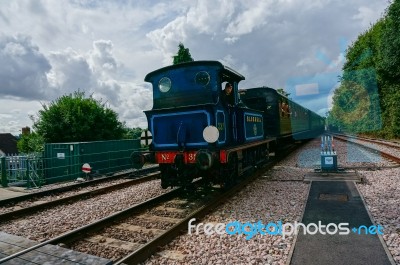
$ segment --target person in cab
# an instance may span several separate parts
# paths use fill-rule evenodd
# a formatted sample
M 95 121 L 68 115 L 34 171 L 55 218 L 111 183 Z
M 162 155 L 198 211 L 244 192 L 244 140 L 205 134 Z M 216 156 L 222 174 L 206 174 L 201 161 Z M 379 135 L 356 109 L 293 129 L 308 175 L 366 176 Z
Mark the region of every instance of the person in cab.
M 222 102 L 229 106 L 234 106 L 235 102 L 233 91 L 233 88 L 231 83 L 226 83 L 225 88 L 222 92 L 221 98 Z

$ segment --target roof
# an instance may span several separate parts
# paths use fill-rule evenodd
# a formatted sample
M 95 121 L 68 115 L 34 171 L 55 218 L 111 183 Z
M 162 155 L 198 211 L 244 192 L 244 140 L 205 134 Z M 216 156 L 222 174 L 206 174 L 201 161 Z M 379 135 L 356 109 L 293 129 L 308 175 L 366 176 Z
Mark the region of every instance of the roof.
M 170 71 L 170 70 L 182 68 L 192 66 L 216 66 L 220 68 L 222 72 L 232 77 L 233 77 L 239 81 L 241 80 L 245 80 L 245 77 L 231 68 L 227 66 L 224 65 L 218 61 L 193 61 L 191 62 L 179 63 L 179 64 L 167 66 L 156 70 L 147 74 L 145 77 L 145 81 L 149 82 L 152 76 L 153 76 L 162 72 Z
M 7 155 L 8 154 L 16 154 L 18 153 L 17 144 L 17 139 L 10 133 L 0 133 L 0 150 Z

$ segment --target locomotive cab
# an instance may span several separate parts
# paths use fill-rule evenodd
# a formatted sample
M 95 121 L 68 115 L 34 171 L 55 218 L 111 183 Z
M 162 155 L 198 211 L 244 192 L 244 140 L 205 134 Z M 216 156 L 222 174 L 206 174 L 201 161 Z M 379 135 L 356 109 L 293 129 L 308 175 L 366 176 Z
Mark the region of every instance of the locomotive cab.
M 214 143 L 217 147 L 246 142 L 246 135 L 241 130 L 244 117 L 239 116 L 251 110 L 239 104 L 238 84 L 245 77 L 216 61 L 194 61 L 196 62 L 184 63 L 165 67 L 148 74 L 144 80 L 153 84 L 153 110 L 145 111 L 149 124 L 149 128 L 153 136 L 152 149 L 157 150 L 165 150 L 173 148 L 179 148 L 186 150 L 207 147 L 209 143 L 204 138 L 202 134 L 206 127 L 212 126 L 217 127 L 219 136 Z M 227 81 L 233 85 L 234 104 L 228 106 L 221 99 L 222 89 Z M 262 132 L 262 127 L 258 126 L 258 131 Z M 262 136 L 259 132 L 256 136 Z

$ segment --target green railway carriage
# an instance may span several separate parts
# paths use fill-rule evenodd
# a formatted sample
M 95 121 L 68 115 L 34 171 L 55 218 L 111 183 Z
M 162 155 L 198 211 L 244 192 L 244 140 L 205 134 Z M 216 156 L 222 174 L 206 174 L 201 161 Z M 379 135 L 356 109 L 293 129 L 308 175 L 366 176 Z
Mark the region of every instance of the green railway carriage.
M 241 99 L 245 105 L 251 108 L 259 110 L 264 112 L 264 131 L 267 136 L 276 137 L 283 139 L 288 138 L 288 140 L 299 140 L 312 138 L 323 131 L 324 127 L 324 119 L 320 116 L 308 109 L 302 106 L 282 95 L 278 93 L 275 89 L 267 87 L 258 87 L 254 88 L 244 89 L 240 91 L 240 95 Z

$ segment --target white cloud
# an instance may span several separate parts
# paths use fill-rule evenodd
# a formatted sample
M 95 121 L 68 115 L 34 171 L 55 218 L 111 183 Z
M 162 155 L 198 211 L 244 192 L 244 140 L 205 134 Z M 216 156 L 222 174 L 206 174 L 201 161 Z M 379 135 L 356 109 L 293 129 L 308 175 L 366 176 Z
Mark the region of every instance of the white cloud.
M 220 60 L 247 77 L 240 87 L 262 86 L 283 87 L 287 80 L 295 77 L 309 76 L 340 71 L 344 58 L 339 40 L 346 39 L 349 44 L 373 22 L 380 17 L 387 4 L 379 0 L 366 1 L 360 0 L 343 1 L 322 0 L 316 1 L 274 0 L 205 0 L 199 1 L 181 0 L 165 2 L 161 1 L 132 0 L 122 1 L 66 0 L 58 1 L 46 0 L 28 0 L 24 1 L 0 1 L 0 27 L 3 31 L 0 40 L 0 130 L 15 129 L 31 124 L 27 114 L 37 113 L 40 108 L 40 101 L 45 102 L 80 89 L 97 98 L 101 98 L 119 113 L 121 119 L 131 126 L 147 125 L 143 111 L 152 108 L 152 92 L 143 80 L 147 73 L 172 62 L 172 57 L 177 51 L 179 42 L 183 42 L 195 60 Z M 21 111 L 12 115 L 8 106 Z M 327 60 L 320 60 L 319 51 Z
M 255 0 L 251 1 L 245 1 L 244 3 L 243 10 L 237 15 L 232 20 L 228 25 L 226 31 L 229 34 L 236 36 L 238 36 L 251 33 L 254 29 L 259 28 L 265 25 L 268 17 L 271 13 L 271 9 L 269 7 L 271 6 L 270 1 L 262 1 Z
M 371 7 L 362 6 L 358 8 L 358 13 L 355 15 L 351 17 L 355 20 L 356 20 L 360 21 L 362 26 L 366 28 L 367 28 L 380 18 L 382 14 L 378 13 L 377 10 L 373 7 Z
M 42 53 L 40 53 L 39 48 L 33 44 L 30 38 L 26 36 L 19 35 L 17 36 L 0 36 L 0 95 L 3 97 L 28 98 L 40 98 L 44 95 L 47 84 L 46 74 L 51 70 L 51 65 Z
M 29 115 L 36 114 L 37 111 L 32 111 L 33 109 L 37 110 L 41 107 L 39 101 L 25 101 L 9 99 L 0 99 L 0 133 L 11 133 L 15 135 L 20 135 L 22 127 L 28 126 L 32 128 L 32 122 L 29 117 Z
M 53 99 L 57 97 L 61 94 L 70 94 L 77 90 L 86 91 L 90 91 L 96 83 L 96 80 L 88 62 L 84 55 L 79 53 L 71 48 L 64 49 L 66 50 L 50 53 L 49 59 L 53 67 L 52 71 L 48 75 L 51 85 L 48 92 L 48 99 Z
M 91 64 L 93 71 L 101 72 L 99 74 L 104 75 L 108 73 L 115 73 L 117 70 L 118 65 L 117 64 L 116 60 L 113 56 L 112 52 L 113 48 L 113 43 L 109 40 L 98 40 L 93 43 L 93 49 L 90 53 L 90 58 Z
M 240 38 L 236 37 L 227 37 L 223 39 L 225 40 L 224 41 L 229 44 L 233 44 Z

